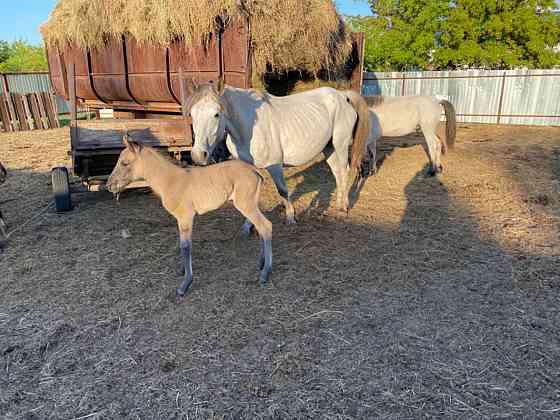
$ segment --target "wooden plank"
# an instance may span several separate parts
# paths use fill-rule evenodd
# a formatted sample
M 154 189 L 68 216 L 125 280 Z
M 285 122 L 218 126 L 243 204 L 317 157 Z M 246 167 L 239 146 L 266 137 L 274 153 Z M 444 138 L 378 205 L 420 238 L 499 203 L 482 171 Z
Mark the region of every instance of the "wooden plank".
M 35 129 L 44 129 L 47 127 L 44 127 L 39 106 L 38 100 L 36 94 L 32 93 L 28 95 L 28 100 L 30 104 L 31 111 L 34 122 Z
M 12 94 L 12 96 L 15 106 L 17 118 L 19 122 L 19 126 L 21 130 L 30 130 L 30 127 L 27 118 L 23 101 L 23 98 L 21 94 Z
M 180 86 L 181 106 L 181 110 L 183 118 L 184 130 L 185 136 L 185 140 L 187 145 L 193 145 L 193 140 L 190 116 L 187 107 L 188 98 L 188 94 L 185 75 L 182 68 L 179 69 Z
M 60 122 L 58 118 L 58 108 L 55 95 L 51 92 L 49 92 L 49 96 L 50 100 L 51 108 L 53 112 L 55 119 L 55 128 L 60 128 Z
M 123 134 L 126 129 L 132 139 L 154 147 L 186 147 L 190 145 L 185 141 L 184 128 L 185 121 L 181 119 L 177 120 L 172 119 L 166 120 L 118 120 L 100 120 L 81 121 L 79 127 L 76 127 L 77 134 L 80 140 L 79 146 L 79 150 L 113 149 L 123 148 L 122 139 Z
M 58 126 L 57 120 L 57 116 L 55 115 L 51 100 L 52 93 L 48 92 L 41 92 L 40 94 L 42 97 L 45 107 L 50 128 L 57 128 Z
M 46 111 L 40 93 L 34 93 L 35 98 L 36 97 L 39 109 L 40 114 L 41 122 L 43 129 L 48 129 L 49 125 Z
M 4 131 L 9 132 L 13 131 L 12 123 L 11 118 L 6 101 L 6 99 L 5 95 L 0 95 L 0 119 L 2 123 Z
M 16 113 L 16 108 L 15 110 L 13 99 L 11 94 L 6 94 L 5 98 L 10 116 L 11 117 L 12 127 L 13 131 L 18 131 L 21 129 L 20 126 Z
M 31 109 L 30 106 L 28 99 L 28 95 L 24 94 L 22 94 L 22 99 L 26 116 L 26 119 L 30 130 L 36 129 L 32 115 Z

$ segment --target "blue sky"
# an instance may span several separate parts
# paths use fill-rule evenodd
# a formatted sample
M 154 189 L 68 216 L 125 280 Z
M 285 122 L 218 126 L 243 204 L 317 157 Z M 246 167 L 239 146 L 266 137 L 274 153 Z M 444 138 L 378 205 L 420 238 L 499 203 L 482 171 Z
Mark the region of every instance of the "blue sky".
M 16 39 L 23 39 L 36 44 L 40 43 L 41 39 L 38 29 L 39 25 L 47 19 L 50 12 L 57 0 L 0 0 L 3 4 L 0 8 L 0 40 L 5 40 L 12 41 Z M 350 15 L 362 15 L 371 14 L 370 10 L 365 0 L 335 0 L 335 2 L 342 13 Z

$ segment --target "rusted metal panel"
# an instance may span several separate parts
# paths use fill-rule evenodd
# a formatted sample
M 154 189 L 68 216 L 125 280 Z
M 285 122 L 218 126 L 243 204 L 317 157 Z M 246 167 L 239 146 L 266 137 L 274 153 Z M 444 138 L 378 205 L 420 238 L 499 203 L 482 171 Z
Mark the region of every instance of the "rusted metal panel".
M 218 39 L 213 35 L 207 46 L 189 46 L 182 42 L 177 41 L 172 44 L 169 49 L 169 72 L 171 89 L 175 98 L 180 99 L 180 79 L 179 74 L 181 68 L 188 79 L 192 79 L 200 83 L 212 81 L 218 79 L 220 75 L 220 55 Z
M 159 47 L 152 47 L 144 45 L 140 45 L 135 39 L 125 38 L 126 46 L 126 57 L 128 66 L 128 75 L 129 87 L 132 94 L 138 101 L 145 102 L 164 102 L 173 103 L 175 100 L 170 91 L 168 84 L 167 48 Z
M 50 76 L 51 84 L 56 94 L 65 98 L 69 97 L 68 96 L 67 88 L 65 80 L 65 72 L 63 68 L 63 64 L 61 55 L 57 47 L 51 47 L 46 50 Z
M 248 23 L 245 18 L 229 23 L 223 32 L 221 40 L 222 48 L 223 74 L 226 84 L 236 87 L 242 88 L 246 88 L 250 87 L 250 80 L 247 76 L 250 71 L 251 63 L 249 60 L 250 40 Z
M 91 85 L 87 51 L 75 46 L 68 45 L 63 51 L 64 66 L 67 74 L 71 65 L 75 65 L 75 72 L 76 94 L 77 97 L 84 100 L 95 100 L 99 99 L 98 95 L 96 94 Z M 65 98 L 70 101 L 70 93 L 68 87 L 68 94 Z
M 120 39 L 112 39 L 107 42 L 106 47 L 90 49 L 91 71 L 91 78 L 93 87 L 98 95 L 105 101 L 129 101 L 136 102 L 131 95 L 127 86 L 126 61 L 125 57 L 124 42 Z M 80 87 L 78 81 L 79 72 L 77 67 L 76 71 L 77 81 L 77 91 L 78 97 L 81 97 L 80 92 Z

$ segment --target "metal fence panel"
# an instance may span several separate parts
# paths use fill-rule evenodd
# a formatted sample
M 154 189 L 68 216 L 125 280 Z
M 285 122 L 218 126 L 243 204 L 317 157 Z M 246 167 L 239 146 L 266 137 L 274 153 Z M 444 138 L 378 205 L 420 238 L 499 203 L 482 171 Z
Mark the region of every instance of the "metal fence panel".
M 539 125 L 560 125 L 560 88 L 560 70 L 510 70 L 506 71 L 468 70 L 466 71 L 418 72 L 364 73 L 363 95 L 383 95 L 387 96 L 416 95 L 439 96 L 447 99 L 454 104 L 458 115 L 458 121 L 466 122 Z

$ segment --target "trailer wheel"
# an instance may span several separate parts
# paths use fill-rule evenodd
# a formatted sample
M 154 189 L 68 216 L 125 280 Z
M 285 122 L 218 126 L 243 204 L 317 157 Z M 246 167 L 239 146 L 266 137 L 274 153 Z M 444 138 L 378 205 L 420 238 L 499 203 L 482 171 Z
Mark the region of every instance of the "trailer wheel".
M 67 169 L 64 167 L 57 167 L 52 169 L 52 187 L 56 210 L 58 212 L 66 212 L 72 210 L 71 192 L 70 194 L 69 178 Z

